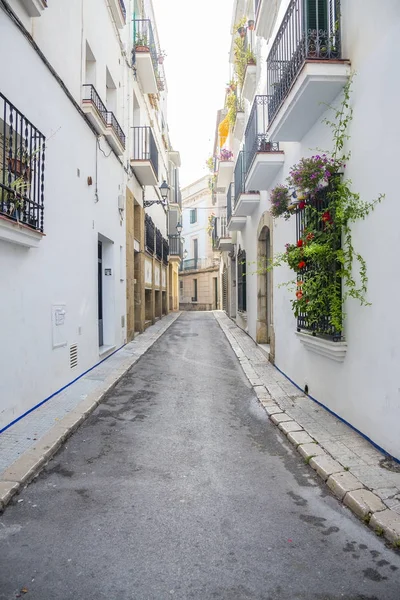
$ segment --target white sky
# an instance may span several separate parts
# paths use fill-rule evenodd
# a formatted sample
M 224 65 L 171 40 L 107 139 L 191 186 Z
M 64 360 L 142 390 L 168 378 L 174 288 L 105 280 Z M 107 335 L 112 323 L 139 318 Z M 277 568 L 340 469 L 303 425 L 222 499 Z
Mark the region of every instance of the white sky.
M 217 110 L 223 107 L 226 84 L 229 80 L 229 64 L 230 30 L 233 6 L 233 0 L 153 0 L 153 4 L 161 48 L 167 55 L 164 62 L 168 91 L 168 120 L 171 142 L 174 149 L 180 151 L 182 164 L 180 171 L 181 186 L 185 186 L 208 173 L 205 163 L 206 159 L 212 154 Z

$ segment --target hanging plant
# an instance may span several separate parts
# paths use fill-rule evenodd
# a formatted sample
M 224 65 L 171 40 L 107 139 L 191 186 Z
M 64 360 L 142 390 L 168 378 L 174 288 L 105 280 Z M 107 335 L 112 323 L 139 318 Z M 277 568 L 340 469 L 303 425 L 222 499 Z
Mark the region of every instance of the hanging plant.
M 270 193 L 270 199 L 271 203 L 270 214 L 275 218 L 283 216 L 287 219 L 292 215 L 289 211 L 290 199 L 290 191 L 288 187 L 283 185 L 277 185 Z
M 323 120 L 332 129 L 334 152 L 301 159 L 290 171 L 288 182 L 306 196 L 296 208 L 303 213 L 300 223 L 303 229 L 296 244 L 286 244 L 286 251 L 274 257 L 270 268 L 286 264 L 294 271 L 296 278 L 286 283 L 293 291 L 292 308 L 296 317 L 301 315 L 314 333 L 325 333 L 329 330 L 341 336 L 345 315 L 343 309 L 344 302 L 350 297 L 358 300 L 361 305 L 369 305 L 366 297 L 368 280 L 366 262 L 353 246 L 351 224 L 361 219 L 365 219 L 383 198 L 382 193 L 373 201 L 364 201 L 350 189 L 351 182 L 342 178 L 339 171 L 344 169 L 351 155 L 343 151 L 345 142 L 348 138 L 347 130 L 352 118 L 350 100 L 351 78 L 344 89 L 343 101 L 338 109 L 331 107 L 335 114 L 335 120 Z M 290 189 L 278 185 L 271 193 L 272 212 L 276 216 L 290 216 L 290 212 L 285 211 L 285 191 L 290 194 Z M 357 271 L 359 280 L 354 279 Z

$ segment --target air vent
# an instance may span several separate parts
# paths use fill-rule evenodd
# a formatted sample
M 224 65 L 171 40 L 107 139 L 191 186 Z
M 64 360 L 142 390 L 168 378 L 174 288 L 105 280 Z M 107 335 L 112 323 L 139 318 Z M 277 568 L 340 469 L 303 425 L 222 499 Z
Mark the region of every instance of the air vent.
M 70 346 L 70 367 L 71 369 L 75 368 L 78 364 L 78 348 L 77 344 L 74 344 Z

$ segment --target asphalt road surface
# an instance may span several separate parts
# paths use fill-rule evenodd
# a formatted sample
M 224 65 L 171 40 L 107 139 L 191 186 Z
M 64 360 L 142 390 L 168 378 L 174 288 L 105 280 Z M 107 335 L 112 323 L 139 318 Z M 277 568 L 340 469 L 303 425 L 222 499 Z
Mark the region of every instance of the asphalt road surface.
M 32 484 L 16 497 L 0 519 L 0 599 L 23 598 L 30 600 L 214 600 L 400 600 L 400 557 L 335 499 L 267 417 L 257 401 L 225 337 L 211 313 L 184 313 L 130 371 Z

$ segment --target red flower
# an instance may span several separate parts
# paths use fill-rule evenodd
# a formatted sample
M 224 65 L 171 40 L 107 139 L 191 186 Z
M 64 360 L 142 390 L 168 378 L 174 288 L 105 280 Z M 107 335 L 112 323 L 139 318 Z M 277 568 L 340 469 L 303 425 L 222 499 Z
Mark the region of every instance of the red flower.
M 296 296 L 299 301 L 302 298 L 303 294 L 304 293 L 300 290 L 299 290 L 296 292 Z
M 300 210 L 305 208 L 306 204 L 305 201 L 300 201 L 298 205 L 298 207 Z
M 298 268 L 301 269 L 303 269 L 306 265 L 306 264 L 304 261 L 300 261 L 298 264 Z
M 306 238 L 308 242 L 309 241 L 312 241 L 314 238 L 315 237 L 313 233 L 309 233 Z
M 326 223 L 332 223 L 332 218 L 329 211 L 327 211 L 322 215 L 321 219 Z
M 303 245 L 303 240 L 301 239 L 300 238 L 297 242 L 297 246 L 300 247 L 304 246 Z

